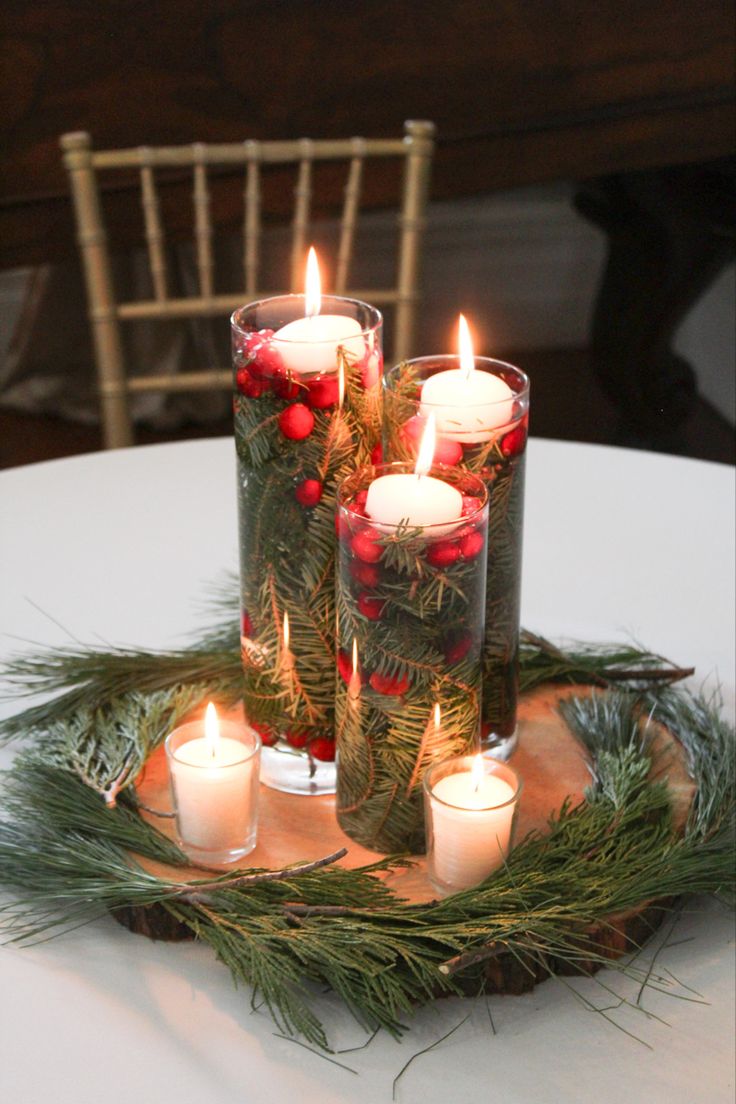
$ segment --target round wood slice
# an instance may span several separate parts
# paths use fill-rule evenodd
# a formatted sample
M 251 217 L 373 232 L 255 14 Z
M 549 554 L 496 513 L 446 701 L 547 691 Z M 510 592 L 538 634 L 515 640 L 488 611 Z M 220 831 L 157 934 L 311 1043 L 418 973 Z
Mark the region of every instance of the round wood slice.
M 557 707 L 561 699 L 591 693 L 589 686 L 546 687 L 524 696 L 519 709 L 519 745 L 511 763 L 524 781 L 515 833 L 518 841 L 532 830 L 544 832 L 549 819 L 558 812 L 566 798 L 574 805 L 580 803 L 591 780 L 584 751 L 560 717 Z M 279 869 L 289 864 L 317 860 L 344 847 L 348 850 L 340 864 L 352 868 L 371 863 L 382 857 L 347 838 L 336 823 L 334 795 L 298 796 L 260 786 L 258 844 L 246 861 L 248 867 Z M 642 945 L 663 919 L 669 902 L 643 902 L 639 908 L 606 919 L 581 935 L 581 951 L 589 946 L 591 954 L 614 958 Z M 683 748 L 665 728 L 653 726 L 653 777 L 666 779 L 672 797 L 675 826 L 683 828 L 696 790 L 687 772 Z M 526 992 L 551 972 L 565 972 L 565 963 L 522 963 L 510 953 L 484 958 L 479 966 L 485 991 Z M 129 929 L 156 939 L 191 939 L 189 929 L 172 919 L 165 909 L 155 906 L 118 909 L 114 916 Z M 159 749 L 148 761 L 137 782 L 138 799 L 150 808 L 166 812 L 172 809 L 164 749 Z M 389 872 L 382 876 L 398 895 L 413 902 L 431 900 L 436 896 L 426 876 L 424 860 L 420 857 L 411 869 Z M 178 881 L 204 877 L 202 870 L 176 870 L 142 859 L 143 865 L 153 872 Z M 173 837 L 173 821 L 143 813 L 158 828 Z M 600 964 L 593 960 L 579 964 L 575 969 L 590 972 Z

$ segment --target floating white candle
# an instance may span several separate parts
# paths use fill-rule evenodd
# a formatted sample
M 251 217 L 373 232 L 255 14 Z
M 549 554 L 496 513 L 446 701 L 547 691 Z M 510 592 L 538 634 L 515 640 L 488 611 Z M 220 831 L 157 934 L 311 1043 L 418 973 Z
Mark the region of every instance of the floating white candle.
M 439 372 L 429 377 L 423 384 L 420 405 L 420 414 L 425 417 L 434 412 L 438 432 L 442 437 L 466 444 L 476 444 L 490 440 L 497 430 L 509 424 L 513 417 L 513 392 L 506 382 L 492 373 L 476 369 L 470 336 L 465 318 L 461 313 L 459 321 L 459 341 L 460 367 Z
M 431 467 L 435 441 L 435 428 L 434 417 L 429 417 L 427 422 L 418 455 L 414 474 L 394 473 L 379 477 L 372 482 L 369 488 L 365 505 L 366 514 L 376 523 L 377 527 L 395 527 L 403 522 L 410 527 L 435 526 L 434 533 L 438 535 L 452 529 L 461 517 L 463 504 L 462 494 L 450 484 L 426 474 Z
M 337 347 L 341 346 L 356 359 L 360 359 L 366 350 L 358 320 L 346 315 L 321 315 L 321 285 L 318 263 L 314 248 L 310 247 L 307 263 L 307 272 L 305 290 L 305 317 L 288 323 L 276 331 L 271 343 L 287 369 L 298 375 L 333 373 L 337 372 Z
M 462 769 L 446 775 L 433 784 L 430 776 L 429 813 L 431 824 L 430 874 L 440 885 L 453 889 L 463 889 L 476 885 L 501 865 L 508 852 L 518 787 L 511 783 L 515 777 L 508 766 L 489 762 L 479 755 L 474 758 L 472 770 Z
M 203 727 L 199 721 L 184 725 L 168 736 L 167 745 L 170 775 L 174 796 L 178 834 L 185 849 L 215 862 L 225 862 L 248 853 L 255 846 L 257 809 L 258 759 L 259 738 L 244 726 L 234 722 L 218 721 L 214 706 L 209 703 Z

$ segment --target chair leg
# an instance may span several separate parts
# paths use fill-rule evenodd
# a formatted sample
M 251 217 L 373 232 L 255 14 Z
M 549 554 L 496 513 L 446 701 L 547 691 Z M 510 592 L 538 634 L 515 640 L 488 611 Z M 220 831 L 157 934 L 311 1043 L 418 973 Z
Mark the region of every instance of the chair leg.
M 98 194 L 92 159 L 90 135 L 82 131 L 63 135 L 61 141 L 65 164 L 69 173 L 78 229 L 78 241 L 81 249 L 95 352 L 103 427 L 104 444 L 106 448 L 123 447 L 134 443 L 129 411 L 123 350 Z

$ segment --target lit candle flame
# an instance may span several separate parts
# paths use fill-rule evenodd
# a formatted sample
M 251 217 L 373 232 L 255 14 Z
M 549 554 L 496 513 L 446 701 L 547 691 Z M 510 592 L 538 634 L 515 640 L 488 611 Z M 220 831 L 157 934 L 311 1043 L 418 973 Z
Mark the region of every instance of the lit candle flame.
M 220 739 L 219 723 L 215 707 L 213 703 L 209 702 L 206 709 L 204 725 L 205 731 L 205 737 L 213 759 L 217 758 L 219 749 Z
M 344 357 L 339 355 L 338 378 L 338 408 L 341 409 L 343 405 L 345 396 L 345 370 Z
M 484 776 L 484 764 L 482 754 L 478 753 L 474 758 L 471 770 L 471 780 L 473 787 L 473 791 L 477 793 Z
M 354 636 L 352 646 L 352 670 L 348 685 L 348 700 L 356 707 L 360 697 L 361 689 L 361 680 L 359 672 L 359 660 L 358 653 L 357 638 Z
M 288 653 L 290 637 L 290 631 L 288 611 L 285 610 L 283 616 L 283 643 L 284 651 Z
M 307 259 L 305 287 L 305 313 L 308 318 L 319 314 L 321 309 L 321 281 L 318 260 L 313 245 L 309 250 Z
M 465 378 L 469 380 L 475 368 L 473 346 L 468 324 L 463 314 L 460 313 L 458 327 L 458 341 L 460 366 Z
M 419 476 L 427 474 L 431 467 L 433 462 L 436 443 L 436 421 L 435 416 L 432 412 L 428 417 L 421 441 L 414 470 L 416 475 Z
M 436 733 L 439 733 L 441 725 L 441 714 L 440 705 L 438 701 L 434 707 L 434 725 Z

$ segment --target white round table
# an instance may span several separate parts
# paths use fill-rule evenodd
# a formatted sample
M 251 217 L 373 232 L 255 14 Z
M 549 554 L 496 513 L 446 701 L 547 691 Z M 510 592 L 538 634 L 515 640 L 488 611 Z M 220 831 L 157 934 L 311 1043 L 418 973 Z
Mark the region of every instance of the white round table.
M 0 1094 L 15 1104 L 168 1101 L 184 1104 L 265 1104 L 293 1100 L 306 1104 L 391 1101 L 393 1079 L 412 1055 L 433 1043 L 469 1014 L 454 1035 L 413 1062 L 398 1082 L 396 1100 L 405 1104 L 474 1100 L 537 1104 L 567 1100 L 732 1104 L 734 1091 L 734 969 L 732 916 L 715 902 L 700 902 L 682 917 L 656 964 L 676 976 L 688 1001 L 648 990 L 643 1005 L 654 1019 L 625 1004 L 607 1013 L 624 1032 L 584 1005 L 613 1006 L 616 1000 L 600 981 L 634 1003 L 639 987 L 608 970 L 597 979 L 551 980 L 524 997 L 441 1001 L 417 1013 L 402 1044 L 380 1035 L 366 1048 L 336 1058 L 357 1072 L 349 1072 L 280 1037 L 265 1011 L 251 1012 L 249 992 L 233 989 L 229 974 L 202 945 L 152 943 L 105 919 L 42 946 L 0 948 Z M 235 458 L 231 440 L 221 439 L 107 452 L 0 472 L 2 653 L 79 641 L 172 646 L 207 620 L 198 603 L 222 570 L 236 568 Z M 728 712 L 734 704 L 734 470 L 724 466 L 610 448 L 531 440 L 528 461 L 522 619 L 525 626 L 557 639 L 636 640 L 680 663 L 697 665 L 695 684 L 721 682 Z M 333 997 L 320 997 L 320 1009 L 336 1049 L 359 1045 L 365 1038 Z M 0 752 L 0 765 L 11 762 L 13 747 Z M 3 716 L 19 707 L 5 701 Z

